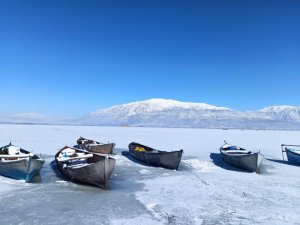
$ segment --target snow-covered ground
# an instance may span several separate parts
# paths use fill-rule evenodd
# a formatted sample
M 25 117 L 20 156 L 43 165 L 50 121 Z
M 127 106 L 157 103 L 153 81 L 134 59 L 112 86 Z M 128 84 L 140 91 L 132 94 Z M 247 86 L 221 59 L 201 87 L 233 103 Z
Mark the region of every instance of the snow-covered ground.
M 300 180 L 299 175 L 300 167 L 290 165 L 282 160 L 280 144 L 284 143 L 295 144 L 300 144 L 300 132 L 292 131 L 265 131 L 190 129 L 147 128 L 72 126 L 19 125 L 0 125 L 0 145 L 6 145 L 10 140 L 14 144 L 37 153 L 42 153 L 46 155 L 46 162 L 39 177 L 35 177 L 34 182 L 29 184 L 0 176 L 0 205 L 1 209 L 0 224 L 158 224 L 300 224 Z M 76 140 L 80 136 L 91 138 L 104 142 L 113 142 L 117 143 L 116 152 L 117 165 L 110 182 L 110 190 L 104 190 L 94 187 L 70 183 L 64 180 L 57 171 L 52 161 L 57 150 L 65 145 L 74 145 Z M 161 149 L 171 150 L 184 149 L 184 156 L 178 171 L 174 171 L 142 165 L 131 160 L 127 153 L 127 146 L 132 141 L 140 142 Z M 223 163 L 218 153 L 219 147 L 223 144 L 224 140 L 251 150 L 260 150 L 265 156 L 261 174 L 244 172 L 233 168 Z

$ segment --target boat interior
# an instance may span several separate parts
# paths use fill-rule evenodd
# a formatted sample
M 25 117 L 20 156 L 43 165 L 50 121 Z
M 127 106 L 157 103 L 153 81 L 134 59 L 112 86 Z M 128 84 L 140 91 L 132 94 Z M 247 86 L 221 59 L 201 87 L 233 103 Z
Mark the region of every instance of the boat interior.
M 64 164 L 64 166 L 68 167 L 77 168 L 85 166 L 88 164 L 96 163 L 97 162 L 103 159 L 104 156 L 99 155 L 83 151 L 68 147 L 64 149 L 63 149 L 56 158 L 57 158 L 58 161 Z
M 79 145 L 96 145 L 103 144 L 96 141 L 88 139 L 83 138 L 79 138 L 77 142 Z
M 133 144 L 133 150 L 139 152 L 152 152 L 154 153 L 163 152 L 146 146 L 137 144 Z
M 3 161 L 7 161 L 18 160 L 22 158 L 26 158 L 30 156 L 32 157 L 30 158 L 36 159 L 39 157 L 35 155 L 34 155 L 29 152 L 25 150 L 20 148 L 13 145 L 7 145 L 9 146 L 5 146 L 1 148 L 0 149 L 0 160 Z
M 223 146 L 222 149 L 224 151 L 228 154 L 251 154 L 252 152 L 243 148 L 237 146 L 231 145 L 230 145 L 227 144 Z

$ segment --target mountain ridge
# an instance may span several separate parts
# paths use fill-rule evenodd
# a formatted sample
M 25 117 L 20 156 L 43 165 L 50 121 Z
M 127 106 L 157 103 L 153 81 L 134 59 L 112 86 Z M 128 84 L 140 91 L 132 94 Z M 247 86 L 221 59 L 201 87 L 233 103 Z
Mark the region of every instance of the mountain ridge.
M 241 111 L 235 110 L 225 107 L 214 106 L 206 103 L 184 102 L 171 99 L 154 98 L 146 100 L 127 103 L 97 110 L 79 118 L 55 118 L 36 113 L 22 113 L 14 115 L 4 116 L 0 116 L 0 123 L 21 123 L 44 124 L 57 124 L 80 125 L 113 126 L 131 126 L 154 127 L 179 127 L 202 128 L 249 129 L 277 129 L 300 130 L 300 107 L 284 105 L 278 106 L 270 106 L 254 111 Z
M 86 123 L 96 125 L 110 125 L 119 126 L 123 125 L 130 126 L 143 126 L 166 127 L 185 127 L 208 128 L 215 128 L 266 129 L 300 129 L 300 107 L 292 106 L 272 106 L 266 107 L 260 110 L 244 112 L 235 110 L 225 107 L 220 107 L 203 103 L 197 103 L 181 102 L 170 99 L 156 99 L 158 98 L 142 101 L 132 102 L 98 110 L 86 115 L 84 119 Z

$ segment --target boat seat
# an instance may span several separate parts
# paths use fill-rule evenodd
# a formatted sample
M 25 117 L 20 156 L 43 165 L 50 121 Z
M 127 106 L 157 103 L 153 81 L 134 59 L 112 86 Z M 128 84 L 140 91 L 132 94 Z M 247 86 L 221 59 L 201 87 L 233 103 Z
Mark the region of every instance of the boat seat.
M 87 163 L 81 163 L 73 165 L 69 165 L 66 167 L 73 168 L 74 169 L 83 167 L 89 164 Z
M 225 150 L 226 153 L 231 154 L 250 154 L 251 152 L 252 151 L 242 150 Z
M 93 158 L 93 154 L 86 154 L 76 157 L 57 157 L 57 160 L 61 162 L 70 161 L 85 159 L 89 158 Z

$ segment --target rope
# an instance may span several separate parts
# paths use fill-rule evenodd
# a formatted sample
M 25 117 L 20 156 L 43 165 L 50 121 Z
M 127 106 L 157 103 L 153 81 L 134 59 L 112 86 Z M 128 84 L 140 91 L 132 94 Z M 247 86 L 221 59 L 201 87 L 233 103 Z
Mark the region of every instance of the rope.
M 209 184 L 197 175 L 192 172 L 189 170 L 187 171 L 192 174 L 194 176 L 199 180 L 202 181 L 200 182 L 206 185 L 209 186 Z M 192 168 L 193 171 L 193 167 L 186 163 L 184 164 L 188 165 L 191 169 Z

